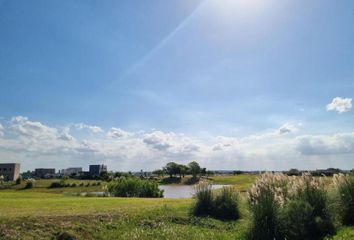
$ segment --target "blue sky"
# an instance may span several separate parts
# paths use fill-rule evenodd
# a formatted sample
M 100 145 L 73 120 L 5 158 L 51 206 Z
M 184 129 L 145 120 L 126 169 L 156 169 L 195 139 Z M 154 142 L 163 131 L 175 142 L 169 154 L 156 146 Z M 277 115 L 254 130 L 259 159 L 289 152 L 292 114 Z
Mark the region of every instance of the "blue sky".
M 123 165 L 124 170 L 145 168 L 150 158 L 159 158 L 154 168 L 170 160 L 185 161 L 199 158 L 207 167 L 242 168 L 258 168 L 258 164 L 247 154 L 241 158 L 238 154 L 246 148 L 234 142 L 238 149 L 220 156 L 210 157 L 209 150 L 201 150 L 219 144 L 220 136 L 242 142 L 256 135 L 269 136 L 285 126 L 293 129 L 284 138 L 288 141 L 297 141 L 305 136 L 326 138 L 314 142 L 332 143 L 338 134 L 344 134 L 345 139 L 327 149 L 341 148 L 330 154 L 314 154 L 318 159 L 308 165 L 308 158 L 294 154 L 293 158 L 280 160 L 284 155 L 263 155 L 265 163 L 277 167 L 317 168 L 337 165 L 346 168 L 354 168 L 353 114 L 349 100 L 354 96 L 354 3 L 350 1 L 317 0 L 313 1 L 238 0 L 118 1 L 50 1 L 0 0 L 0 122 L 3 130 L 0 157 L 21 162 L 26 168 L 55 163 L 57 167 L 73 165 L 82 158 L 77 164 L 86 164 L 85 159 L 109 163 L 117 170 Z M 118 155 L 107 155 L 107 148 L 98 150 L 102 155 L 85 153 L 85 156 L 52 154 L 51 160 L 40 150 L 35 147 L 39 140 L 28 143 L 13 125 L 24 127 L 49 127 L 59 134 L 70 134 L 79 145 L 91 141 L 103 146 L 113 128 L 123 130 L 128 138 L 134 138 L 140 145 L 151 133 L 155 139 L 174 142 L 157 146 L 172 146 L 162 150 L 172 149 L 191 140 L 198 148 L 198 155 L 171 156 L 167 153 L 145 152 L 137 145 L 138 156 Z M 29 144 L 22 155 L 15 154 L 9 145 L 9 141 Z M 326 107 L 335 97 L 341 97 L 338 103 L 347 106 L 343 112 L 334 107 L 330 112 Z M 98 127 L 103 130 L 95 133 L 82 131 L 80 124 Z M 262 143 L 251 142 L 248 147 L 253 146 L 266 146 Z M 292 149 L 298 149 L 299 143 L 291 142 Z M 178 136 L 183 133 L 188 137 L 188 141 Z M 130 141 L 119 143 L 129 148 Z M 280 140 L 271 139 L 275 147 Z M 32 146 L 36 151 L 27 153 Z M 119 144 L 111 141 L 112 146 Z M 59 158 L 63 163 L 56 163 Z

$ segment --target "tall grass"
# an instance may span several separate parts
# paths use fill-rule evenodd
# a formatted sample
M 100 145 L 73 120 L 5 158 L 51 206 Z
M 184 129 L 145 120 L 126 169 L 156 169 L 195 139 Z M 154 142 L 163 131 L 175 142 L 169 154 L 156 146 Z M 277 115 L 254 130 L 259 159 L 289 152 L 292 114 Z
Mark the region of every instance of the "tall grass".
M 354 178 L 347 175 L 340 174 L 338 175 L 334 175 L 333 180 L 334 185 L 339 201 L 339 210 L 341 219 L 343 224 L 348 225 L 354 225 Z
M 219 219 L 224 220 L 237 220 L 240 216 L 238 202 L 238 193 L 235 189 L 228 187 L 224 187 L 218 192 L 214 192 L 211 185 L 206 183 L 201 183 L 196 186 L 195 202 L 192 206 L 191 211 L 192 215 L 197 216 L 208 216 Z
M 127 177 L 122 177 L 117 180 L 109 182 L 106 188 L 106 190 L 109 194 L 110 195 L 118 197 L 145 197 L 158 198 L 163 197 L 163 190 L 160 190 L 157 182 L 148 180 L 142 180 L 137 178 L 131 177 L 125 178 Z
M 193 205 L 192 204 L 191 213 L 195 216 L 211 216 L 213 212 L 213 204 L 214 198 L 211 185 L 206 183 L 199 183 L 195 188 L 196 192 L 194 198 L 195 196 L 195 201 Z
M 238 204 L 239 200 L 239 196 L 238 191 L 230 187 L 223 187 L 219 193 L 220 194 L 216 194 L 213 205 L 213 217 L 220 219 L 237 220 L 240 216 L 239 208 Z
M 253 196 L 253 198 L 251 201 L 250 208 L 252 215 L 252 221 L 248 235 L 248 239 L 257 240 L 267 240 L 282 239 L 279 229 L 280 229 L 281 225 L 279 222 L 279 209 L 280 205 L 279 202 L 275 201 L 275 195 L 273 191 L 268 187 L 262 187 L 257 192 L 257 196 Z
M 260 176 L 249 192 L 249 199 L 252 215 L 252 225 L 250 229 L 249 238 L 254 239 L 320 239 L 327 235 L 334 233 L 334 228 L 333 219 L 330 213 L 328 205 L 328 195 L 322 178 L 313 178 L 310 174 L 305 174 L 300 177 L 290 177 L 283 174 L 273 174 L 267 173 Z

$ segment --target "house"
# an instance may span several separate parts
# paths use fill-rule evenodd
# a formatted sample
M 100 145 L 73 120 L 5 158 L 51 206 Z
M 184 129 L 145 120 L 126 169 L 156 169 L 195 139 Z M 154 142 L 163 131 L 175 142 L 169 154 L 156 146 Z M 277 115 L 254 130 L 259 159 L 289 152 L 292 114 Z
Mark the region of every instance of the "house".
M 100 176 L 102 172 L 107 172 L 107 166 L 105 165 L 89 165 L 89 172 L 90 176 Z
M 20 164 L 16 163 L 1 163 L 0 166 L 0 176 L 3 176 L 5 181 L 14 181 L 18 179 L 20 175 Z
M 55 174 L 55 169 L 53 168 L 36 168 L 35 171 L 34 175 L 39 178 L 49 178 L 54 176 Z

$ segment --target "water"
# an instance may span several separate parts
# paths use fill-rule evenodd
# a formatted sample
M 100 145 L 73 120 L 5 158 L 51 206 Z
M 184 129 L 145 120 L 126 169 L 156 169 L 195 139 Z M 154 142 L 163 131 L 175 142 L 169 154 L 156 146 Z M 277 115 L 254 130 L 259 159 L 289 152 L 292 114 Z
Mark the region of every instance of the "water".
M 192 198 L 195 192 L 194 185 L 160 185 L 159 188 L 163 190 L 164 190 L 164 198 L 173 198 L 177 199 L 184 198 Z M 228 185 L 212 185 L 212 189 L 218 189 Z
M 160 185 L 159 188 L 163 190 L 164 190 L 164 198 L 180 199 L 185 198 L 192 198 L 195 192 L 195 185 Z M 100 197 L 104 196 L 104 192 L 83 192 L 79 193 L 66 193 L 66 194 L 74 196 L 98 197 Z M 219 189 L 223 187 L 229 185 L 218 185 L 214 184 L 216 185 L 212 185 L 212 189 Z

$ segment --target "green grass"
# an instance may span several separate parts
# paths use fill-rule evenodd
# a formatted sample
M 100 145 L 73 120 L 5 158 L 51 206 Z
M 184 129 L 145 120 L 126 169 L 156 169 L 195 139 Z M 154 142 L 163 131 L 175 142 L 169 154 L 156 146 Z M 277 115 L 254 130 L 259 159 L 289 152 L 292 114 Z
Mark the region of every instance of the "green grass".
M 50 239 L 60 232 L 68 232 L 74 235 L 79 239 L 236 239 L 242 239 L 247 227 L 246 220 L 234 222 L 223 222 L 212 219 L 193 218 L 187 215 L 192 199 L 153 199 L 131 198 L 108 198 L 86 197 L 72 197 L 59 194 L 24 191 L 0 191 L 0 239 Z
M 238 175 L 219 175 L 213 176 L 208 178 L 211 183 L 213 184 L 217 184 L 234 185 L 238 190 L 243 191 L 244 191 L 250 188 L 253 183 L 255 182 L 257 175 L 245 174 L 242 174 Z
M 70 196 L 65 192 L 82 192 L 99 191 L 102 186 L 49 189 L 48 187 L 53 180 L 38 180 L 34 189 L 21 190 L 22 186 L 14 186 L 8 190 L 0 190 L 0 239 L 56 239 L 55 236 L 63 232 L 67 232 L 73 235 L 78 239 L 171 239 L 175 240 L 182 239 L 244 239 L 249 225 L 249 215 L 245 201 L 241 201 L 241 219 L 236 221 L 221 221 L 209 218 L 197 218 L 189 216 L 189 210 L 193 199 L 161 199 L 127 198 L 84 197 Z M 245 191 L 255 180 L 256 176 L 250 175 L 237 175 L 233 176 L 214 176 L 209 179 L 210 183 L 235 185 L 239 189 Z M 340 240 L 349 240 L 354 239 L 354 227 L 341 227 L 335 236 L 327 239 Z M 87 181 L 73 180 L 68 180 L 78 183 Z

